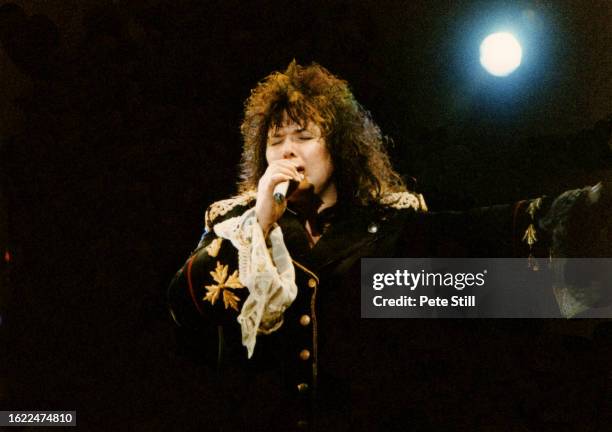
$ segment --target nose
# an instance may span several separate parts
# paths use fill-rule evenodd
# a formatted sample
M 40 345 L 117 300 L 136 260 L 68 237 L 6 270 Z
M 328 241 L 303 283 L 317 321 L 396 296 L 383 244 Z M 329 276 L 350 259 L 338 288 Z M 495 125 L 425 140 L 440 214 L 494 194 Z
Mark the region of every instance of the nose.
M 293 144 L 293 142 L 290 136 L 286 136 L 282 143 L 281 152 L 281 154 L 283 159 L 290 159 L 296 157 L 295 150 Z

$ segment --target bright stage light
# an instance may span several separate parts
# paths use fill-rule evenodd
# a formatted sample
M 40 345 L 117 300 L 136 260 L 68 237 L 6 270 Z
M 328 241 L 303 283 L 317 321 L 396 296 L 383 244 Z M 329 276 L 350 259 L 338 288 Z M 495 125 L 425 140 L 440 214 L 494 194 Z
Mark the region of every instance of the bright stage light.
M 496 76 L 503 77 L 508 75 L 518 68 L 521 63 L 522 54 L 522 50 L 521 46 L 517 40 L 512 34 L 504 32 L 490 34 L 483 41 L 480 46 L 480 64 L 490 73 Z

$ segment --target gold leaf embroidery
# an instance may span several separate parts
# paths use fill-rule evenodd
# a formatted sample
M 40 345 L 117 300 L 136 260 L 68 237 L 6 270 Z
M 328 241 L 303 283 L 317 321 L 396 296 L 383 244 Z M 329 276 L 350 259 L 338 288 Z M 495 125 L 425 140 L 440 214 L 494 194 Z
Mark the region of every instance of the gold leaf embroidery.
M 527 209 L 527 213 L 530 215 L 532 220 L 534 219 L 536 211 L 541 208 L 542 198 L 538 198 L 531 201 Z
M 218 254 L 221 247 L 221 244 L 223 239 L 221 238 L 217 238 L 213 240 L 212 240 L 210 244 L 205 248 L 206 251 L 210 257 L 217 257 Z
M 530 247 L 537 242 L 536 230 L 533 224 L 530 224 L 526 230 L 522 240 L 527 242 L 527 243 Z
M 532 250 L 533 245 L 537 242 L 537 232 L 533 223 L 528 226 L 522 239 L 524 241 L 528 244 L 530 253 L 528 259 L 528 267 L 534 271 L 538 271 L 539 267 L 536 259 L 533 257 Z M 542 202 L 542 197 L 535 199 L 530 202 L 526 211 L 530 216 L 531 220 L 534 221 L 536 212 L 540 209 Z
M 229 306 L 230 307 L 235 310 L 238 311 L 238 307 L 239 297 L 232 292 L 228 290 L 224 290 L 223 293 L 223 297 L 224 303 L 226 310 Z
M 213 279 L 218 284 L 208 285 L 204 286 L 208 292 L 202 300 L 207 301 L 214 305 L 222 292 L 223 296 L 223 300 L 226 309 L 230 307 L 238 312 L 238 302 L 241 299 L 228 289 L 240 289 L 244 288 L 239 279 L 238 271 L 236 269 L 228 278 L 229 269 L 229 265 L 224 265 L 217 261 L 215 270 L 210 272 Z
M 229 277 L 225 283 L 225 286 L 229 288 L 236 288 L 234 289 L 244 288 L 244 287 L 240 282 L 238 275 L 238 271 L 236 269 Z

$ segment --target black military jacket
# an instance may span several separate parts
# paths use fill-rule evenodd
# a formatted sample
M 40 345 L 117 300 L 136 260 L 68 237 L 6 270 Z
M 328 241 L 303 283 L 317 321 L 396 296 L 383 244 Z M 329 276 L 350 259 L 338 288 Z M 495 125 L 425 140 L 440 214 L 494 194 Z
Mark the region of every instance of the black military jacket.
M 269 335 L 258 335 L 253 357 L 248 360 L 236 318 L 248 292 L 238 281 L 237 252 L 229 241 L 217 238 L 211 229 L 216 223 L 242 214 L 255 203 L 244 196 L 207 215 L 208 232 L 174 279 L 169 290 L 170 311 L 179 327 L 180 338 L 202 359 L 219 369 L 220 386 L 214 389 L 226 402 L 224 412 L 200 412 L 203 417 L 220 419 L 223 430 L 318 430 L 322 431 L 425 430 L 476 430 L 477 417 L 489 415 L 490 398 L 505 399 L 489 387 L 489 379 L 513 380 L 499 371 L 479 374 L 479 365 L 496 368 L 499 364 L 498 358 L 479 359 L 472 357 L 499 348 L 499 336 L 486 325 L 449 320 L 393 320 L 360 318 L 360 257 L 511 257 L 549 254 L 550 230 L 541 230 L 541 220 L 549 211 L 552 200 L 547 198 L 461 212 L 434 213 L 390 206 L 350 207 L 336 206 L 320 214 L 319 221 L 323 234 L 318 243 L 311 249 L 299 214 L 287 210 L 279 222 L 296 271 L 297 298 L 285 313 L 282 328 Z M 537 242 L 529 241 L 529 229 L 536 229 Z M 470 404 L 470 398 L 480 401 L 478 407 Z

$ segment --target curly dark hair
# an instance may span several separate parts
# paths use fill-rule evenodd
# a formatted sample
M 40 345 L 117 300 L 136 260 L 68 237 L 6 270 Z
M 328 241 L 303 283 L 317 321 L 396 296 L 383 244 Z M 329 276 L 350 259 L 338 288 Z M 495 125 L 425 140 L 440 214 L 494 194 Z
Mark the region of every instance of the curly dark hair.
M 258 84 L 245 103 L 245 115 L 241 127 L 244 144 L 241 165 L 241 179 L 239 186 L 241 192 L 256 189 L 258 181 L 267 167 L 266 156 L 266 145 L 268 130 L 275 127 L 281 127 L 285 113 L 290 119 L 301 127 L 306 127 L 307 123 L 313 122 L 319 126 L 333 161 L 334 169 L 333 177 L 338 193 L 338 202 L 348 202 L 364 205 L 378 203 L 385 194 L 406 191 L 406 186 L 398 173 L 392 168 L 379 127 L 375 124 L 370 115 L 355 99 L 346 81 L 338 78 L 316 63 L 304 67 L 297 64 L 295 59 L 284 72 L 274 72 Z

